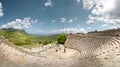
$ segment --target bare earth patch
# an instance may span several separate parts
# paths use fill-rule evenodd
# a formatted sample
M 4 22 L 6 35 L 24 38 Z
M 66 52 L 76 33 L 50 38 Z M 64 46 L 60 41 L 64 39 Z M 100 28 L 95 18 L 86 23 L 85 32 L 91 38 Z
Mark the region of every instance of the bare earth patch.
M 64 59 L 65 60 L 70 59 L 74 57 L 79 56 L 80 53 L 78 53 L 80 52 L 74 49 L 72 49 L 66 48 L 66 52 L 64 52 L 64 47 L 62 45 L 59 47 L 52 48 L 46 51 L 42 52 L 42 53 L 46 58 L 53 59 Z

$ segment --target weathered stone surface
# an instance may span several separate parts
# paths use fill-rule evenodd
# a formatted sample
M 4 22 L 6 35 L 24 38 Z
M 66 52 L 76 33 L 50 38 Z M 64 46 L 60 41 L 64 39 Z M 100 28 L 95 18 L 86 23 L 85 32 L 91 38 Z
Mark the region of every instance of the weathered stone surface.
M 68 35 L 68 37 L 66 41 L 65 46 L 67 47 L 66 52 L 65 54 L 64 51 L 64 47 L 62 46 L 56 46 L 53 48 L 48 49 L 41 52 L 37 47 L 37 52 L 34 48 L 35 53 L 34 51 L 35 54 L 29 50 L 24 49 L 16 46 L 8 40 L 2 36 L 0 36 L 0 67 L 120 67 L 120 37 L 108 35 L 108 36 L 101 34 L 97 35 L 91 34 L 93 35 L 72 34 Z M 71 48 L 73 49 L 70 49 Z
M 67 52 L 65 54 L 64 51 L 64 47 L 62 46 L 57 47 L 57 46 L 55 47 L 39 53 L 42 55 L 35 55 L 30 53 L 32 52 L 26 51 L 22 48 L 16 46 L 9 41 L 5 38 L 2 36 L 1 35 L 0 40 L 2 40 L 2 43 L 0 45 L 0 67 L 69 67 L 75 63 L 76 62 L 73 62 L 75 58 L 76 60 L 79 55 L 79 52 L 73 49 L 71 49 L 67 48 Z M 56 52 L 56 48 L 58 51 L 59 52 Z M 62 48 L 60 49 L 58 50 L 58 48 Z

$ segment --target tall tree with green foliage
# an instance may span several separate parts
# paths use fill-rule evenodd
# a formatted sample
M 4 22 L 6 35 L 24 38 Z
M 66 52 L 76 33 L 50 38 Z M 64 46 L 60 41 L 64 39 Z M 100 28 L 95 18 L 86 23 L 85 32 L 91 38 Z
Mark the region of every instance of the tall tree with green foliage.
M 58 43 L 60 44 L 64 44 L 66 40 L 67 36 L 66 34 L 60 34 L 57 39 Z

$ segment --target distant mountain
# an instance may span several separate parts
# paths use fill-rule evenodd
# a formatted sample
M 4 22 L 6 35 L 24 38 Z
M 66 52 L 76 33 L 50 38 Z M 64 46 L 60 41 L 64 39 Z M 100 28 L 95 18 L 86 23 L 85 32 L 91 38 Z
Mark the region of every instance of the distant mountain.
M 11 28 L 2 28 L 2 30 L 5 30 L 10 32 L 21 31 L 26 32 L 23 30 Z

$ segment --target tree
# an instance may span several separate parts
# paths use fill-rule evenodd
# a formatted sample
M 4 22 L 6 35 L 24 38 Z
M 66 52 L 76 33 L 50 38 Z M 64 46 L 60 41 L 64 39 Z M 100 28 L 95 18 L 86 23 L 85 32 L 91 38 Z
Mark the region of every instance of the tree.
M 60 34 L 57 39 L 58 43 L 60 44 L 64 44 L 66 40 L 67 36 L 66 34 Z

